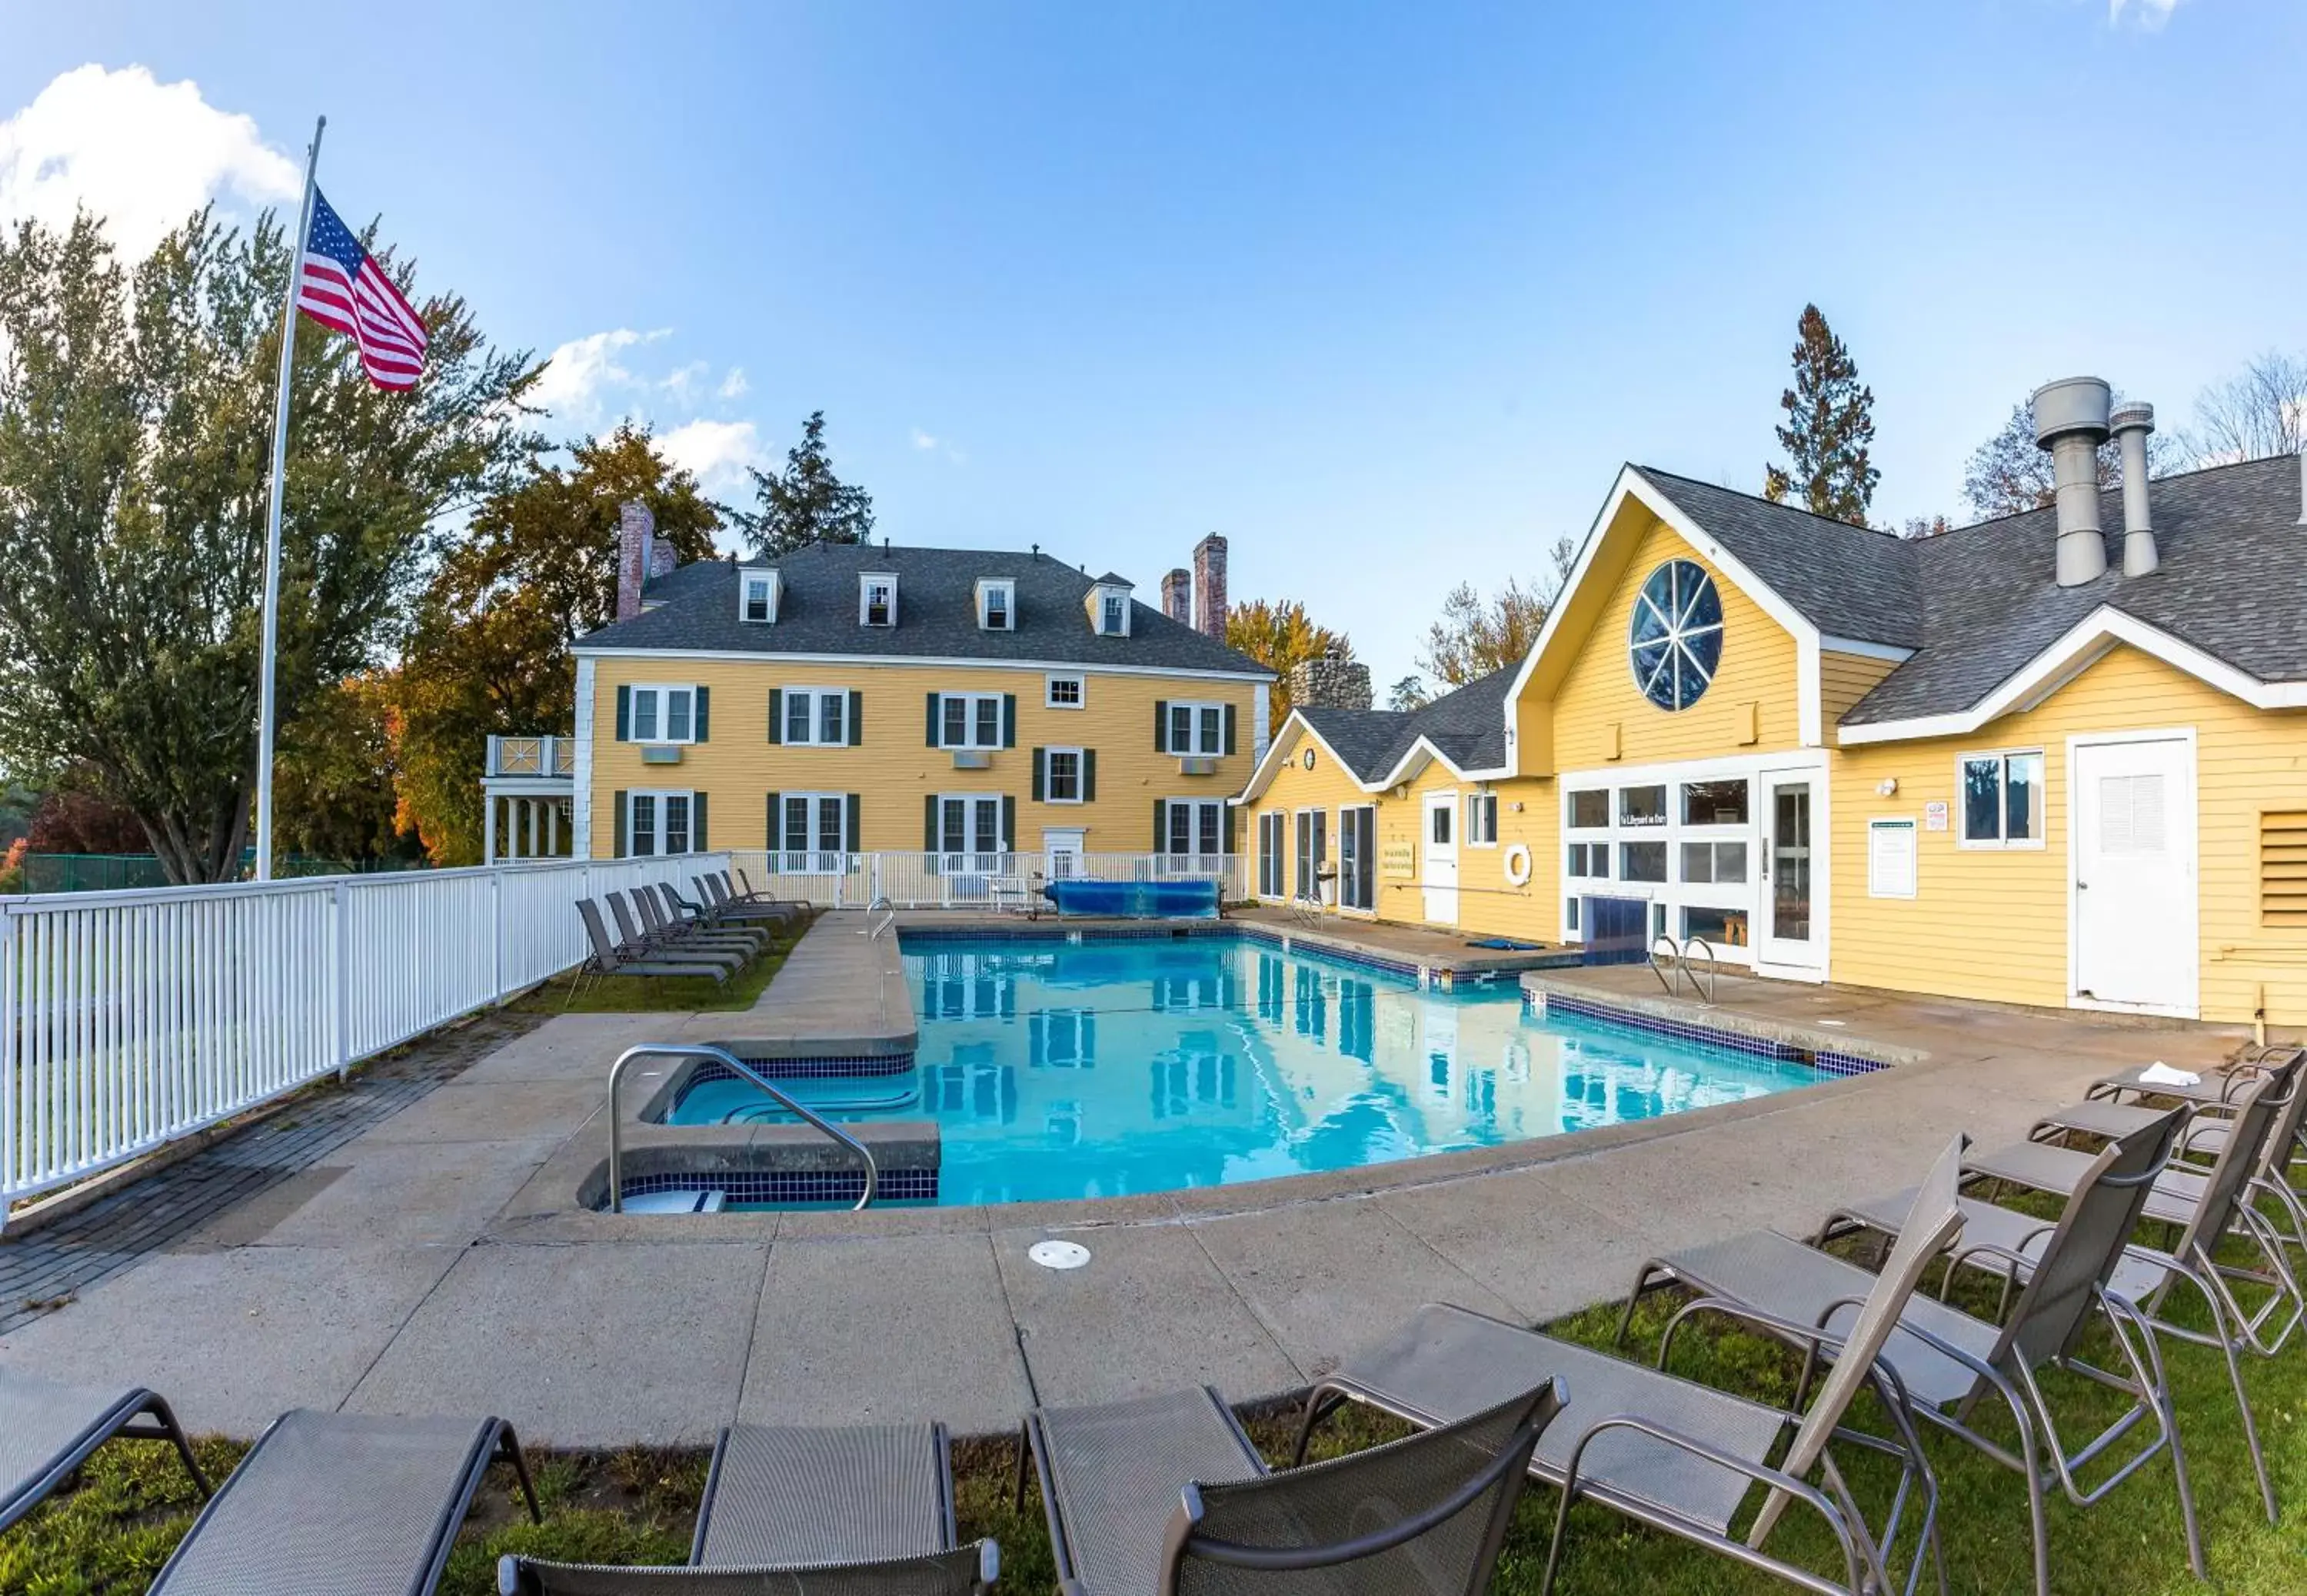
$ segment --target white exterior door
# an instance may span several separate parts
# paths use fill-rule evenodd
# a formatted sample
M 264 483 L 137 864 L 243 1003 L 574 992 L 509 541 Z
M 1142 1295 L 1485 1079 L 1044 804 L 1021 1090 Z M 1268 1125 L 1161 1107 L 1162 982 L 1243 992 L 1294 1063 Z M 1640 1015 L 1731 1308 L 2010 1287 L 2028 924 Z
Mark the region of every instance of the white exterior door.
M 1043 830 L 1044 870 L 1047 879 L 1053 881 L 1071 879 L 1079 875 L 1085 833 L 1082 828 L 1057 829 Z
M 1760 871 L 1756 962 L 1760 972 L 1820 979 L 1825 969 L 1826 949 L 1822 909 L 1825 829 L 1821 807 L 1821 782 L 1815 773 L 1764 773 L 1759 779 Z
M 1427 794 L 1423 804 L 1422 869 L 1425 920 L 1434 925 L 1455 925 L 1458 918 L 1458 880 L 1457 795 L 1456 791 Z
M 2174 735 L 2106 742 L 2070 743 L 2072 997 L 2079 1003 L 2193 1017 L 2198 1011 L 2197 850 L 2194 751 L 2191 737 Z

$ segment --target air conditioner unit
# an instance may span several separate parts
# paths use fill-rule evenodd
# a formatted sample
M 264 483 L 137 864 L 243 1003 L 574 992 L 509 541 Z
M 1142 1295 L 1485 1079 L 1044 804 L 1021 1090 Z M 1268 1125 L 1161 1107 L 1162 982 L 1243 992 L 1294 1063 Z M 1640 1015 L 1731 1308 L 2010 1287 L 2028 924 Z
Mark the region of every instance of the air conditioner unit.
M 683 748 L 678 745 L 644 745 L 640 751 L 643 764 L 678 764 L 683 761 Z
M 1214 756 L 1182 756 L 1179 761 L 1179 773 L 1185 776 L 1207 776 L 1216 774 L 1218 761 Z
M 952 766 L 957 770 L 982 770 L 990 768 L 991 762 L 991 753 L 985 750 L 954 750 L 952 754 Z

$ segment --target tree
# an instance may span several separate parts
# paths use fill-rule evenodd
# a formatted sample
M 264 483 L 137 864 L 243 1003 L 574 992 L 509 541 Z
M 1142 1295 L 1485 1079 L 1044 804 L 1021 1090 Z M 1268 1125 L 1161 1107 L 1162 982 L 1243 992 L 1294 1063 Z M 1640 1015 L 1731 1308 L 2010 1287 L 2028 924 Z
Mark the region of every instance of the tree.
M 1782 393 L 1780 404 L 1788 420 L 1775 431 L 1788 464 L 1766 466 L 1764 495 L 1776 503 L 1792 498 L 1814 515 L 1862 525 L 1881 472 L 1871 465 L 1869 446 L 1874 436 L 1872 388 L 1859 385 L 1856 363 L 1814 304 L 1808 304 L 1800 316 L 1798 341 L 1792 354 L 1795 384 Z
M 1395 712 L 1409 712 L 1421 708 L 1430 701 L 1423 679 L 1413 672 L 1398 679 L 1390 689 L 1386 708 Z
M 2307 360 L 2269 352 L 2252 361 L 2238 374 L 2201 392 L 2196 403 L 2196 425 L 2183 435 L 2179 448 L 2191 465 L 2199 468 L 2307 450 Z
M 1350 661 L 1354 657 L 1351 640 L 1343 634 L 1312 623 L 1300 602 L 1272 603 L 1262 600 L 1234 604 L 1227 614 L 1225 637 L 1227 644 L 1275 671 L 1279 679 L 1273 690 L 1273 713 L 1276 722 L 1291 709 L 1290 672 L 1295 664 L 1332 656 Z
M 2003 428 L 1971 454 L 1966 468 L 1962 492 L 1976 519 L 1990 519 L 2051 507 L 2056 501 L 2052 457 L 2037 443 L 2030 403 L 2016 404 Z M 2097 452 L 2097 481 L 2102 489 L 2119 487 L 2122 478 L 2120 447 L 2111 440 Z M 2167 470 L 2176 451 L 2173 443 L 2158 432 L 2147 439 L 2150 478 Z M 1917 535 L 1910 525 L 1908 535 Z
M 685 560 L 713 558 L 721 519 L 691 475 L 666 460 L 646 429 L 625 425 L 605 439 L 588 438 L 570 448 L 566 464 L 533 456 L 520 481 L 487 498 L 474 516 L 467 536 L 442 558 L 419 601 L 392 696 L 399 721 L 399 824 L 417 833 L 436 863 L 476 863 L 483 839 L 482 774 L 487 737 L 556 731 L 573 725 L 574 641 L 614 619 L 621 505 L 636 499 L 649 507 L 662 538 Z
M 117 264 L 99 221 L 83 214 L 60 234 L 28 222 L 0 242 L 0 766 L 47 772 L 76 762 L 90 767 L 106 796 L 132 808 L 172 882 L 215 881 L 239 874 L 253 785 L 269 459 L 280 313 L 293 251 L 270 212 L 246 236 L 197 212 L 131 272 Z M 488 348 L 460 299 L 435 294 L 420 307 L 431 337 L 426 372 L 412 392 L 388 394 L 367 382 L 349 340 L 307 322 L 296 341 L 282 537 L 277 700 L 284 747 L 314 693 L 376 661 L 391 644 L 442 516 L 476 499 L 526 447 L 520 397 L 535 373 L 526 355 Z M 378 262 L 408 287 L 407 268 Z
M 733 517 L 759 555 L 776 558 L 817 542 L 858 544 L 869 539 L 874 522 L 870 496 L 864 488 L 843 483 L 833 473 L 823 440 L 824 413 L 817 410 L 806 420 L 802 444 L 789 451 L 785 469 L 776 476 L 752 469 L 759 509 L 754 514 L 733 513 Z
M 1505 586 L 1487 601 L 1471 583 L 1462 583 L 1445 597 L 1442 617 L 1429 627 L 1419 663 L 1427 675 L 1454 689 L 1508 666 L 1517 664 L 1529 653 L 1542 629 L 1549 607 L 1534 585 L 1525 589 L 1517 578 L 1509 578 Z
M 1899 536 L 1910 540 L 1921 540 L 1943 535 L 1954 529 L 1947 516 L 1942 514 L 1932 517 L 1910 516 L 1898 532 Z
M 314 695 L 279 750 L 275 776 L 276 834 L 280 851 L 321 860 L 354 865 L 389 857 L 410 858 L 414 829 L 403 825 L 398 811 L 399 717 L 393 703 L 396 673 L 375 670 L 360 672 Z

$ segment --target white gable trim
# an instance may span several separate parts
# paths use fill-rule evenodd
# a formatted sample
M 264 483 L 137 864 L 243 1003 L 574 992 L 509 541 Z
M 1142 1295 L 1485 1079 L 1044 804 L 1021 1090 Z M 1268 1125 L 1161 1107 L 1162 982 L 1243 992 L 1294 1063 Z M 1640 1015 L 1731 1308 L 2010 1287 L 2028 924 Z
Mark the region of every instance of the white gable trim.
M 1250 778 L 1240 793 L 1229 801 L 1237 806 L 1248 804 L 1264 793 L 1286 761 L 1286 753 L 1292 748 L 1291 731 L 1293 727 L 1318 746 L 1345 776 L 1364 792 L 1378 793 L 1386 783 L 1369 783 L 1354 775 L 1353 768 L 1294 706 L 1254 769 Z
M 2022 712 L 2039 704 L 2117 645 L 2130 645 L 2260 709 L 2307 708 L 2307 682 L 2265 682 L 2124 611 L 2103 604 L 1976 704 L 1960 712 L 1840 727 L 1840 741 L 1848 746 L 1968 734 L 2005 714 Z

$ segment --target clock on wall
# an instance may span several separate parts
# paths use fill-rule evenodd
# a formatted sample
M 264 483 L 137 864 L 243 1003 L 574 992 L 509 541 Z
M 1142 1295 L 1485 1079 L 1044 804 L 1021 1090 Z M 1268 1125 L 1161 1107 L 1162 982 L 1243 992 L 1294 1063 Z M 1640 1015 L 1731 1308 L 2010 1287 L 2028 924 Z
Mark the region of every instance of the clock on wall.
M 1631 669 L 1636 686 L 1653 704 L 1669 712 L 1689 708 L 1705 693 L 1719 665 L 1722 648 L 1723 614 L 1720 593 L 1711 575 L 1693 561 L 1675 559 L 1659 567 L 1646 578 L 1634 602 L 1628 643 Z

